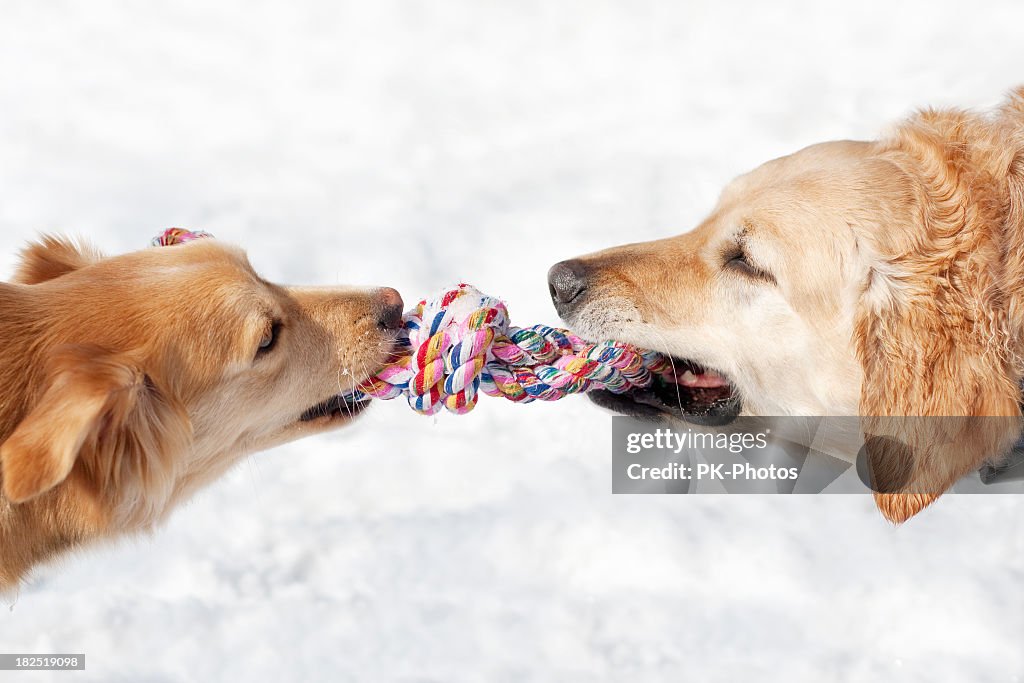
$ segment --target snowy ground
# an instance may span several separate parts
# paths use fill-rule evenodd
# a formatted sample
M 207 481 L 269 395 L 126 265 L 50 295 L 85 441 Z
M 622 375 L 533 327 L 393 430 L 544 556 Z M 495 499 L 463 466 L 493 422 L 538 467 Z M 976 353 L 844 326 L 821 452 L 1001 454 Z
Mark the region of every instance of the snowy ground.
M 85 233 L 110 252 L 135 249 L 166 225 L 201 227 L 246 246 L 264 275 L 282 282 L 390 284 L 412 300 L 460 277 L 507 299 L 518 323 L 554 321 L 543 278 L 554 261 L 617 242 L 664 236 L 693 226 L 729 177 L 769 158 L 828 137 L 868 137 L 921 103 L 989 105 L 1024 78 L 1024 8 L 1016 3 L 772 3 L 541 1 L 215 3 L 3 2 L 0 13 L 0 276 L 10 275 L 16 249 L 41 230 Z M 610 417 L 583 400 L 517 407 L 486 399 L 468 418 L 422 419 L 398 403 L 378 405 L 354 428 L 254 456 L 179 512 L 158 535 L 92 551 L 42 571 L 0 618 L 0 652 L 86 652 L 86 673 L 7 675 L 4 680 L 187 681 L 738 681 L 1020 681 L 1024 676 L 1024 499 L 1012 496 L 951 496 L 899 530 L 885 524 L 865 496 L 610 496 Z

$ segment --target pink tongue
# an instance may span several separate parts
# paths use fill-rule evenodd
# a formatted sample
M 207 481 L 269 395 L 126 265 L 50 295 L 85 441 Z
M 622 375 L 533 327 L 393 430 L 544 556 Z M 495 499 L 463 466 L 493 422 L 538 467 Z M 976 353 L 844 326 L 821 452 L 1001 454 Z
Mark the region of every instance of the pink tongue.
M 707 371 L 698 375 L 694 375 L 691 371 L 688 371 L 677 377 L 677 382 L 683 386 L 701 388 L 714 388 L 726 386 L 728 383 L 722 376 L 712 371 Z

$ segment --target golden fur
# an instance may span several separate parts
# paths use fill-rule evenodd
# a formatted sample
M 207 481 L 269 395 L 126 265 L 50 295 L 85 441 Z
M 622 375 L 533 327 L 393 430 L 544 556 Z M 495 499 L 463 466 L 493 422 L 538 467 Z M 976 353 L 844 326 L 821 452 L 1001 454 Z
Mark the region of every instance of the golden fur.
M 0 543 L 0 590 L 13 588 L 33 565 L 87 542 L 153 526 L 200 487 L 216 478 L 244 455 L 346 423 L 361 406 L 326 405 L 321 415 L 303 414 L 365 378 L 383 363 L 390 347 L 394 323 L 402 302 L 394 290 L 280 287 L 258 278 L 241 251 L 213 239 L 105 258 L 92 249 L 49 236 L 26 250 L 13 282 L 0 284 Z
M 898 488 L 876 493 L 876 501 L 887 518 L 900 522 L 919 512 L 960 477 L 1002 454 L 1019 430 L 1024 324 L 1024 88 L 1019 88 L 994 112 L 924 109 L 876 142 L 825 142 L 768 163 L 728 185 L 710 216 L 693 231 L 667 239 L 619 247 L 583 257 L 588 276 L 586 300 L 562 315 L 583 335 L 629 341 L 693 360 L 722 372 L 742 399 L 744 412 L 763 415 L 862 415 L 865 434 L 893 433 L 912 449 L 912 461 L 895 463 L 880 451 L 872 456 L 878 477 L 899 480 Z M 934 423 L 918 420 L 894 421 L 887 416 L 1006 416 L 1007 420 L 961 420 L 943 425 L 945 439 L 934 439 Z

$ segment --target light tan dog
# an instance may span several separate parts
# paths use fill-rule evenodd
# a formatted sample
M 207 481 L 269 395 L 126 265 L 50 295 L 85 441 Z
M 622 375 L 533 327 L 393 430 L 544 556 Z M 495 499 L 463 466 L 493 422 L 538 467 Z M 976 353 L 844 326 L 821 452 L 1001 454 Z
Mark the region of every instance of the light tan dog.
M 1020 416 L 1024 315 L 1024 91 L 1022 87 L 991 114 L 956 110 L 919 112 L 878 142 L 826 142 L 767 163 L 729 184 L 709 217 L 694 230 L 672 238 L 614 248 L 555 265 L 548 274 L 552 296 L 559 313 L 581 336 L 625 340 L 675 356 L 689 370 L 669 396 L 597 400 L 626 413 L 670 412 L 771 415 L 862 415 L 867 433 L 881 425 L 875 416 Z M 953 437 L 939 447 L 926 421 L 910 419 L 898 424 L 909 458 L 872 457 L 873 474 L 884 483 L 875 499 L 888 519 L 908 519 L 965 474 L 1001 454 L 1016 435 L 1018 420 L 958 420 Z
M 253 271 L 242 251 L 212 239 L 107 258 L 64 239 L 47 238 L 27 249 L 13 283 L 0 283 L 0 590 L 13 588 L 32 565 L 82 544 L 126 532 L 149 529 L 202 486 L 212 481 L 246 454 L 345 424 L 366 406 L 340 397 L 384 363 L 401 320 L 402 301 L 394 289 L 292 288 L 267 283 Z

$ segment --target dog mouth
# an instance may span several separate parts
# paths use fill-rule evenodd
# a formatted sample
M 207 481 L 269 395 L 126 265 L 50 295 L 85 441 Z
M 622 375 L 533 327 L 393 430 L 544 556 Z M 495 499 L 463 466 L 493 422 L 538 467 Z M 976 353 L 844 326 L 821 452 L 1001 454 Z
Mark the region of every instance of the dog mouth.
M 305 410 L 299 417 L 299 422 L 310 422 L 324 419 L 328 420 L 349 419 L 353 418 L 367 408 L 372 400 L 368 398 L 356 399 L 350 395 L 338 394 Z
M 356 385 L 352 390 L 334 395 L 323 401 L 306 409 L 299 417 L 299 422 L 310 422 L 320 420 L 351 420 L 361 413 L 369 406 L 373 399 L 359 391 L 360 385 L 374 376 L 388 363 L 395 362 L 405 351 L 408 345 L 403 343 L 402 338 L 397 333 L 393 335 L 389 334 L 384 344 L 383 357 L 378 359 L 379 367 L 372 375 L 368 375 Z
M 589 395 L 592 401 L 602 407 L 624 415 L 652 421 L 669 417 L 711 424 L 723 424 L 735 418 L 740 412 L 741 403 L 733 385 L 724 374 L 705 367 L 691 360 L 669 356 L 672 368 L 669 372 L 656 376 L 650 386 L 618 394 L 605 390 L 592 391 Z

